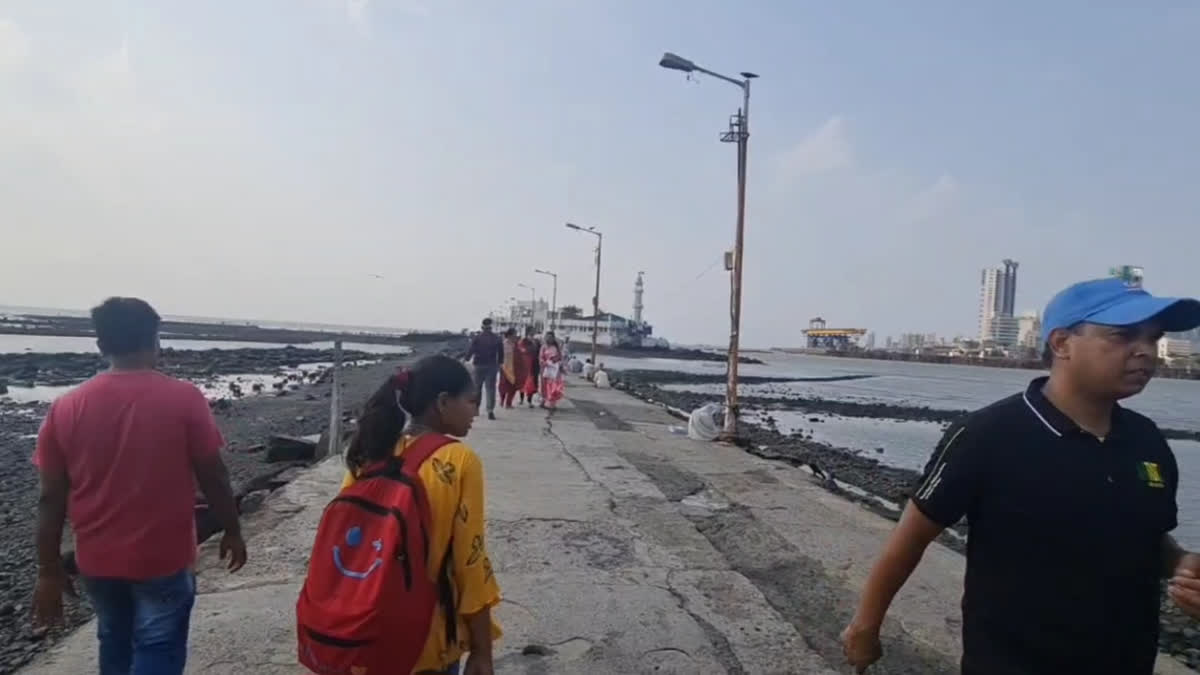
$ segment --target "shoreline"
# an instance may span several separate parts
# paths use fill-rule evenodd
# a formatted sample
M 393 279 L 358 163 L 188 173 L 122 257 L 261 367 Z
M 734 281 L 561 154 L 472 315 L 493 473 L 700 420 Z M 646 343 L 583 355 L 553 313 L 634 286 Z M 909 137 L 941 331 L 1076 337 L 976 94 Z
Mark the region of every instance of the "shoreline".
M 462 335 L 448 331 L 438 332 L 421 332 L 417 331 L 389 333 L 263 327 L 250 322 L 240 323 L 231 322 L 213 323 L 163 320 L 160 326 L 160 338 L 165 339 L 302 344 L 340 340 L 365 344 L 385 344 L 403 345 L 418 342 L 439 342 L 456 340 Z M 95 337 L 90 318 L 86 317 L 28 314 L 0 315 L 0 334 L 45 337 Z
M 0 397 L 0 498 L 0 520 L 6 525 L 8 545 L 0 548 L 0 675 L 10 674 L 92 616 L 85 600 L 67 601 L 65 627 L 46 635 L 33 632 L 29 612 L 29 603 L 36 574 L 34 535 L 36 520 L 37 476 L 30 462 L 37 433 L 48 403 L 18 403 Z M 269 494 L 290 482 L 301 469 L 320 459 L 297 461 L 268 461 L 266 444 L 272 436 L 304 437 L 322 435 L 328 428 L 332 384 L 327 376 L 288 381 L 286 386 L 258 395 L 217 399 L 212 402 L 215 417 L 227 444 L 222 453 L 228 467 L 234 493 L 243 515 L 254 512 Z M 413 344 L 411 353 L 404 355 L 370 355 L 374 361 L 366 365 L 347 365 L 342 372 L 343 419 L 353 417 L 363 402 L 397 366 L 433 353 L 459 349 L 459 340 Z M 215 533 L 198 518 L 198 535 Z M 229 363 L 241 368 L 241 359 L 234 357 Z M 204 373 L 217 377 L 220 372 Z M 285 365 L 277 362 L 276 371 Z M 275 351 L 253 349 L 249 352 Z M 207 350 L 198 354 L 212 356 Z
M 724 363 L 728 360 L 728 354 L 697 349 L 668 347 L 615 347 L 603 345 L 597 345 L 597 355 L 631 359 L 660 358 L 684 361 L 696 361 Z M 580 342 L 580 347 L 576 348 L 572 345 L 572 354 L 582 358 L 590 358 L 590 342 Z M 765 361 L 740 353 L 738 363 L 744 365 L 765 365 Z
M 843 417 L 928 422 L 943 424 L 951 424 L 972 412 L 966 409 L 947 409 L 924 406 L 846 401 L 816 397 L 807 397 L 794 395 L 766 396 L 740 395 L 739 403 L 768 411 L 787 411 L 824 414 Z M 665 395 L 676 398 L 681 409 L 690 410 L 712 400 L 715 396 L 695 392 L 666 390 L 656 385 L 725 384 L 724 376 L 667 371 L 635 370 L 612 371 L 630 379 L 636 388 L 651 387 L 660 396 Z M 741 384 L 764 384 L 798 382 L 831 382 L 870 379 L 874 375 L 848 375 L 820 377 L 738 377 Z M 1167 440 L 1183 440 L 1200 441 L 1200 430 L 1159 428 Z
M 333 349 L 313 349 L 289 346 L 280 348 L 247 348 L 200 350 L 182 350 L 166 347 L 161 350 L 159 370 L 173 377 L 196 381 L 222 376 L 275 374 L 285 368 L 297 368 L 305 364 L 332 363 L 334 356 Z M 22 352 L 18 353 L 0 353 L 0 395 L 5 386 L 27 387 L 40 386 L 73 386 L 108 368 L 107 361 L 98 353 L 72 353 Z M 415 344 L 396 344 L 397 351 L 392 353 L 372 353 L 344 349 L 342 356 L 344 363 L 395 358 L 405 355 L 400 349 L 414 350 Z M 229 393 L 237 397 L 236 389 Z
M 854 359 L 907 362 L 1027 370 L 1045 370 L 1047 366 L 1039 359 L 1011 359 L 997 358 L 955 357 L 939 355 L 928 355 L 872 350 L 843 351 L 831 350 L 789 350 L 777 349 L 774 353 L 797 355 L 812 355 Z M 1157 378 L 1192 380 L 1200 380 L 1200 367 L 1192 368 L 1172 368 L 1160 364 L 1154 373 Z
M 898 520 L 907 503 L 909 494 L 922 475 L 917 471 L 888 466 L 856 449 L 840 447 L 806 438 L 799 433 L 785 434 L 779 431 L 768 413 L 764 425 L 744 420 L 736 445 L 749 454 L 803 468 L 812 473 L 823 488 L 894 522 Z M 660 389 L 659 384 L 709 383 L 711 376 L 668 371 L 613 370 L 613 387 L 635 398 L 663 407 L 674 416 L 686 420 L 686 412 L 723 397 Z M 906 416 L 893 419 L 950 422 L 970 411 L 945 411 L 932 408 L 844 402 L 825 399 L 807 399 L 799 396 L 786 399 L 761 399 L 757 397 L 740 397 L 739 402 L 764 400 L 795 405 L 795 409 L 839 415 L 846 411 L 859 413 L 845 416 L 871 417 L 870 412 L 879 411 Z M 1195 620 L 1182 613 L 1163 592 L 1160 606 L 1159 650 L 1177 657 L 1194 669 L 1200 669 L 1200 634 L 1195 628 Z M 937 541 L 964 556 L 969 525 L 964 521 L 943 532 Z M 1190 439 L 1200 437 L 1200 433 L 1187 430 L 1162 430 L 1186 435 Z M 794 378 L 758 378 L 775 381 L 798 381 Z

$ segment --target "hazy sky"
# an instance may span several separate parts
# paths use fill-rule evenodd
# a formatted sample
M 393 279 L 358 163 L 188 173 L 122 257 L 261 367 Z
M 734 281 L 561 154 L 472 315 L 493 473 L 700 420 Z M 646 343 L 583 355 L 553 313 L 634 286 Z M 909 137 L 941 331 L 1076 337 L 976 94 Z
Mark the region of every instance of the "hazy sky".
M 746 259 L 745 341 L 758 346 L 797 344 L 809 317 L 889 332 L 974 333 L 980 269 L 1008 257 L 1020 261 L 1017 309 L 1039 308 L 1057 288 L 1123 263 L 1143 265 L 1152 292 L 1199 294 L 1200 116 L 1200 3 L 1058 1 L 1054 2 L 669 0 L 2 0 L 0 15 L 0 303 L 84 308 L 110 293 L 144 296 L 166 313 L 425 327 L 466 327 L 532 282 L 550 293 L 534 266 L 560 272 L 559 303 L 587 304 L 591 295 L 591 239 L 564 229 L 564 220 L 599 226 L 606 235 L 602 306 L 628 314 L 636 272 L 646 271 L 646 313 L 661 335 L 678 340 L 720 342 L 727 334 L 728 277 L 717 263 L 733 236 L 735 153 L 717 137 L 740 102 L 737 88 L 656 67 L 665 49 L 722 72 L 755 70 Z

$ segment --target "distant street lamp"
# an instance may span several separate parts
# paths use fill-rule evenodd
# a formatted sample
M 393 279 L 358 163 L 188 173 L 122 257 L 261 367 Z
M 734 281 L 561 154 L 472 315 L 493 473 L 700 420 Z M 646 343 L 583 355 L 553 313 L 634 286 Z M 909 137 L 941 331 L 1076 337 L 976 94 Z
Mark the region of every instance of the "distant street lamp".
M 550 313 L 550 330 L 555 330 L 557 326 L 557 308 L 556 304 L 557 288 L 557 282 L 558 274 L 540 269 L 534 269 L 535 273 L 550 276 L 553 282 L 552 291 L 552 299 Z
M 536 316 L 535 312 L 536 308 L 536 291 L 533 286 L 522 283 L 518 283 L 516 286 L 529 290 L 531 295 L 531 300 L 529 312 L 530 319 L 529 320 L 529 324 L 531 327 L 535 327 L 535 322 Z
M 592 234 L 597 237 L 597 243 L 595 257 L 596 274 L 595 279 L 595 290 L 593 298 L 593 318 L 591 352 L 591 362 L 595 368 L 598 363 L 597 347 L 599 314 L 599 301 L 601 270 L 602 233 L 592 227 L 584 227 L 568 222 L 565 226 L 576 231 Z
M 731 329 L 728 359 L 728 372 L 726 406 L 723 435 L 728 440 L 733 440 L 737 435 L 738 394 L 737 390 L 742 286 L 746 185 L 749 129 L 748 121 L 751 81 L 759 76 L 750 72 L 740 72 L 741 79 L 732 78 L 703 68 L 691 61 L 667 51 L 658 64 L 664 68 L 689 73 L 698 72 L 738 86 L 743 91 L 743 107 L 731 117 L 729 131 L 722 134 L 722 142 L 735 142 L 737 146 L 737 213 L 736 232 L 731 274 Z

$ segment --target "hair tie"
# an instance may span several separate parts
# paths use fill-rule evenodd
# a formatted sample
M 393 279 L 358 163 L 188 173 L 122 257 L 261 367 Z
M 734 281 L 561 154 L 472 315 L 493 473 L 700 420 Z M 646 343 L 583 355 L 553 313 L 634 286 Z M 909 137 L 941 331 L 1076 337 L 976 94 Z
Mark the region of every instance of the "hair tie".
M 410 371 L 406 368 L 397 371 L 392 379 L 394 390 L 394 394 L 396 406 L 402 411 L 404 410 L 403 399 L 408 387 L 410 379 Z

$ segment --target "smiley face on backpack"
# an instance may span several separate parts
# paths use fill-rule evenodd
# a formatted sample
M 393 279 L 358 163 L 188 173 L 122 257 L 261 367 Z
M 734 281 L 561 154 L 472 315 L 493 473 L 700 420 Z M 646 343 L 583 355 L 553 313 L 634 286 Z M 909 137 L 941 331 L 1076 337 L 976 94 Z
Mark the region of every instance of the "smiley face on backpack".
M 353 526 L 347 532 L 344 538 L 344 545 L 335 545 L 332 552 L 334 564 L 341 574 L 352 579 L 362 580 L 383 566 L 384 562 L 382 555 L 382 541 L 378 539 L 373 540 L 369 546 L 363 547 L 364 534 L 361 526 Z M 365 568 L 353 569 L 345 563 L 348 557 L 352 562 L 356 559 L 360 559 L 364 562 L 370 560 L 369 564 Z M 364 557 L 363 551 L 367 552 Z

